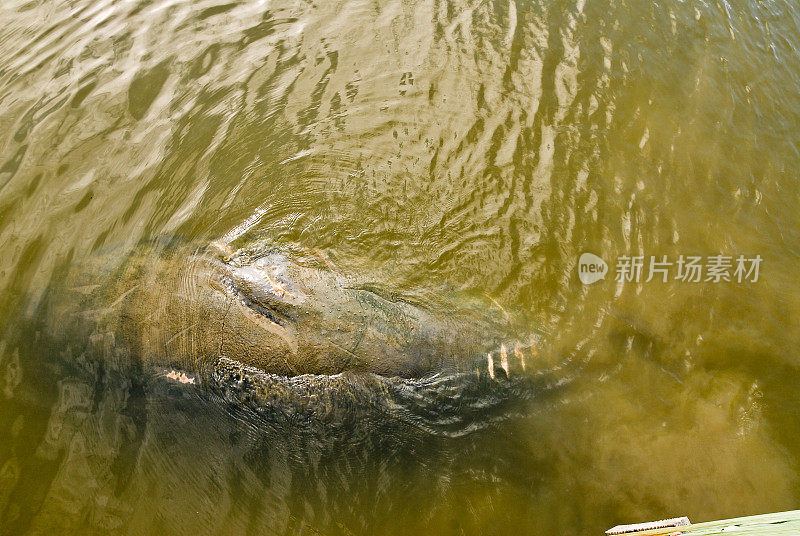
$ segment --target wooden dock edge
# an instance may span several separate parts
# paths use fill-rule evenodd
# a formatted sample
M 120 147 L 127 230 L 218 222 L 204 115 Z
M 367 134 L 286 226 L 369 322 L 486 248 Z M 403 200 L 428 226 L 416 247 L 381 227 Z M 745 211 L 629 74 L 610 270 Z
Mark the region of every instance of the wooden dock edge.
M 656 528 L 644 529 L 649 524 L 640 524 L 641 529 L 633 529 L 622 532 L 613 530 L 625 527 L 636 527 L 636 525 L 621 525 L 608 530 L 607 534 L 633 535 L 640 536 L 717 536 L 800 536 L 800 509 L 782 512 L 742 517 L 684 525 L 675 525 Z

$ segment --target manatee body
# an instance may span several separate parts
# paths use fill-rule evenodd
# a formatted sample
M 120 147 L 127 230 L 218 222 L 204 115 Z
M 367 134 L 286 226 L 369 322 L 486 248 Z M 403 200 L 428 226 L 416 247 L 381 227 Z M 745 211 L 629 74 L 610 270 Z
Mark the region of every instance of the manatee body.
M 128 508 L 144 495 L 156 497 L 166 520 L 177 511 L 194 517 L 198 505 L 206 505 L 202 522 L 218 532 L 237 518 L 246 521 L 248 534 L 262 525 L 280 533 L 342 533 L 342 519 L 359 534 L 384 532 L 384 520 L 406 515 L 409 485 L 423 501 L 411 507 L 425 520 L 464 505 L 461 485 L 452 486 L 467 475 L 481 485 L 520 487 L 531 479 L 520 468 L 519 438 L 508 424 L 526 418 L 535 399 L 537 404 L 564 385 L 564 374 L 542 375 L 529 346 L 513 342 L 504 313 L 488 299 L 470 298 L 458 292 L 428 293 L 418 300 L 392 295 L 336 266 L 326 254 L 266 245 L 235 250 L 213 245 L 196 246 L 172 239 L 101 251 L 76 263 L 49 290 L 35 318 L 14 328 L 0 343 L 0 366 L 8 372 L 0 399 L 14 395 L 3 407 L 6 434 L 19 451 L 36 445 L 36 463 L 23 467 L 20 481 L 48 487 L 30 507 L 38 511 L 54 502 L 60 514 L 64 504 L 51 497 L 73 497 L 76 515 L 99 508 L 95 497 L 109 497 L 100 519 L 131 527 L 152 516 Z M 50 417 L 46 430 L 28 408 Z M 524 354 L 529 358 L 528 373 L 516 374 Z M 185 531 L 183 514 L 173 525 L 174 532 Z M 95 490 L 90 494 L 74 494 L 76 488 Z M 177 384 L 187 377 L 199 385 Z
M 436 310 L 384 292 L 341 273 L 324 254 L 266 244 L 235 250 L 223 244 L 214 243 L 203 247 L 146 248 L 135 253 L 114 276 L 112 283 L 90 297 L 95 302 L 100 299 L 103 321 L 142 362 L 209 374 L 221 356 L 268 373 L 290 377 L 305 374 L 335 374 L 347 371 L 360 371 L 388 377 L 414 378 L 445 370 L 473 370 L 478 366 L 508 369 L 508 360 L 520 364 L 520 344 L 509 343 L 508 323 L 500 309 L 489 302 L 450 299 L 437 302 Z

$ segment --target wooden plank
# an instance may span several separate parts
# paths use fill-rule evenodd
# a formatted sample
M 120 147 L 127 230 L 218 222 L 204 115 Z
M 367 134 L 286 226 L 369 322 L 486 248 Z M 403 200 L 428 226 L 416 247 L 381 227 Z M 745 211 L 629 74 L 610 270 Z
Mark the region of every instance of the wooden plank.
M 800 510 L 790 511 L 752 516 L 692 524 L 687 526 L 673 527 L 631 532 L 625 534 L 640 536 L 664 536 L 668 535 L 703 536 L 783 536 L 787 535 L 800 536 Z

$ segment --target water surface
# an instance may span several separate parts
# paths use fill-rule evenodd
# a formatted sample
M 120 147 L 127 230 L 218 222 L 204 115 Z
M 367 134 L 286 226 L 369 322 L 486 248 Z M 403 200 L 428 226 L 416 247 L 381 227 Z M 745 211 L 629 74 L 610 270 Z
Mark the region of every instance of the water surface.
M 697 521 L 797 508 L 800 435 L 798 424 L 800 196 L 800 10 L 789 1 L 412 1 L 344 2 L 181 0 L 5 0 L 0 7 L 0 430 L 0 534 L 597 534 L 615 524 L 686 515 Z M 542 336 L 525 372 L 503 384 L 479 378 L 452 386 L 446 381 L 396 414 L 377 409 L 404 393 L 360 391 L 339 412 L 266 411 L 216 392 L 169 383 L 152 370 L 130 370 L 135 358 L 111 333 L 83 319 L 77 297 L 83 288 L 105 284 L 139 247 L 166 237 L 189 244 L 219 240 L 236 245 L 263 238 L 336 253 L 350 272 L 370 274 L 376 285 L 418 295 L 443 287 L 492 300 L 518 329 Z M 621 256 L 762 256 L 758 282 L 615 281 L 614 261 Z M 608 261 L 607 279 L 586 287 L 578 280 L 577 259 L 587 250 Z M 85 275 L 84 266 L 101 255 L 108 269 Z

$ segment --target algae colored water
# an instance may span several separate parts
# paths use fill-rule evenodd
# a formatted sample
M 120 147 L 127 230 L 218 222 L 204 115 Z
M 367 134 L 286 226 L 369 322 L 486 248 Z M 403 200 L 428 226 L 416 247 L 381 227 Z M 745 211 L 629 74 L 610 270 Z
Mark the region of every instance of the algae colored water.
M 698 522 L 797 509 L 800 499 L 800 8 L 789 0 L 345 0 L 2 0 L 0 18 L 0 535 L 598 535 L 612 526 L 682 516 Z

